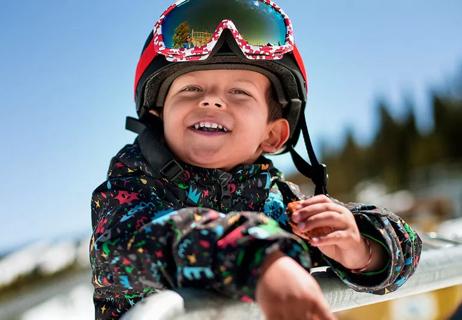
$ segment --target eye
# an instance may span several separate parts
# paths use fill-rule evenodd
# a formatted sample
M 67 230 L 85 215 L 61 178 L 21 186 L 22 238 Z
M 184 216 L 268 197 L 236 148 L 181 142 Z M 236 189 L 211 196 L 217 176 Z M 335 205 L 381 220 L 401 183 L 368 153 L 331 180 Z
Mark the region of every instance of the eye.
M 252 96 L 249 93 L 241 89 L 238 89 L 234 88 L 236 89 L 232 89 L 229 91 L 233 94 L 242 95 L 248 96 Z
M 182 89 L 181 92 L 202 92 L 202 88 L 198 86 L 190 85 L 191 86 L 187 86 Z

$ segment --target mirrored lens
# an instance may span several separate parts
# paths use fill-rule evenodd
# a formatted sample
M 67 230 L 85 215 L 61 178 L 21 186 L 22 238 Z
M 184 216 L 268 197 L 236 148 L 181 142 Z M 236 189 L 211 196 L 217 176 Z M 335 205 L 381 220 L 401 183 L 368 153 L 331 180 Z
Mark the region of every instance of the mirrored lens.
M 162 28 L 162 33 L 164 38 L 164 42 L 167 48 L 190 48 L 202 46 L 209 42 L 216 28 L 221 21 L 225 19 L 232 20 L 242 36 L 249 44 L 257 46 L 265 46 L 269 44 L 276 46 L 284 45 L 286 40 L 286 35 L 287 29 L 282 15 L 271 6 L 257 0 L 187 0 L 180 4 L 168 14 L 163 23 Z

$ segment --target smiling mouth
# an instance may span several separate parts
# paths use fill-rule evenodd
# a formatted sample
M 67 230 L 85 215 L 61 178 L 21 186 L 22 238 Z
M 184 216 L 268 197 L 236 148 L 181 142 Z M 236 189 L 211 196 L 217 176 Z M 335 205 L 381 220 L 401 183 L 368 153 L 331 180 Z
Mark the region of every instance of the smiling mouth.
M 231 132 L 231 130 L 224 126 L 220 124 L 211 122 L 198 122 L 194 124 L 194 125 L 190 127 L 192 130 L 201 132 L 206 133 L 227 133 Z

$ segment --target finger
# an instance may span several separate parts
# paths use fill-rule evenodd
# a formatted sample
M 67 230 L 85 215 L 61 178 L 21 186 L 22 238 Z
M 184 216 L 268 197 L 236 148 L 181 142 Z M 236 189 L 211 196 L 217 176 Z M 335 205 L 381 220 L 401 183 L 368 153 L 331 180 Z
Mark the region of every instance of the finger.
M 329 203 L 319 203 L 307 206 L 299 209 L 294 212 L 291 217 L 293 222 L 300 222 L 305 220 L 314 215 L 322 212 L 329 211 L 343 212 L 343 207 L 337 204 L 331 202 Z
M 330 233 L 325 235 L 325 236 L 316 237 L 312 237 L 310 241 L 310 245 L 318 247 L 332 245 L 338 245 L 347 238 L 348 234 L 348 232 L 344 230 L 337 230 L 335 231 Z
M 335 229 L 344 229 L 348 226 L 343 220 L 341 215 L 337 212 L 331 211 L 326 211 L 328 212 L 323 212 L 312 216 L 305 220 L 297 224 L 298 229 L 305 232 L 313 230 L 317 228 L 324 227 L 329 227 Z
M 302 206 L 308 206 L 313 204 L 322 203 L 331 203 L 333 202 L 330 198 L 325 195 L 315 195 L 317 196 L 310 197 L 310 198 L 298 201 L 298 204 Z

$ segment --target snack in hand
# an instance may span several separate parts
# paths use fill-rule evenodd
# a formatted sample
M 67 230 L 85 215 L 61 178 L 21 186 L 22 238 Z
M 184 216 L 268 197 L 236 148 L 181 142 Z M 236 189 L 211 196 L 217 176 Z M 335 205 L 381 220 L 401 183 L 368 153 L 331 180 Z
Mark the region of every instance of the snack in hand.
M 321 237 L 326 235 L 334 231 L 334 228 L 330 227 L 321 227 L 308 231 L 302 231 L 298 228 L 297 224 L 293 222 L 291 218 L 292 214 L 296 211 L 299 206 L 299 205 L 298 201 L 295 201 L 288 204 L 287 210 L 289 215 L 289 223 L 292 228 L 293 232 L 298 236 L 309 241 L 313 238 L 317 237 Z

